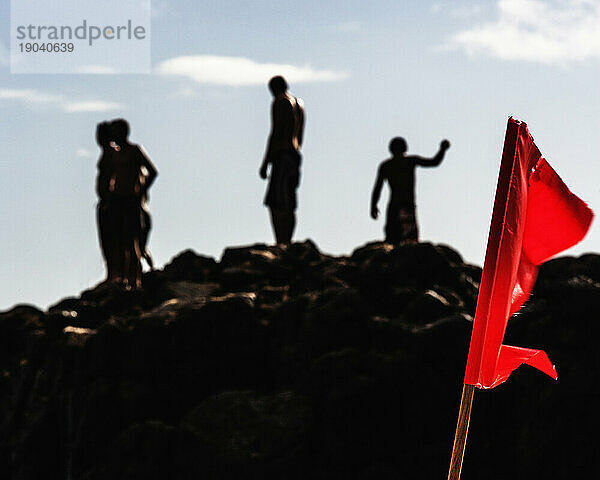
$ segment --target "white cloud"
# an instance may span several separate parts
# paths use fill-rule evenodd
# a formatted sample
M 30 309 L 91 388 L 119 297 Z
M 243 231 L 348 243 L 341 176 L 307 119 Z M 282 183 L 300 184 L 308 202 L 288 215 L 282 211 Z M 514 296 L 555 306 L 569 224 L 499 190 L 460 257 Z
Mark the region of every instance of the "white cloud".
M 66 102 L 63 106 L 64 110 L 69 113 L 92 112 L 104 112 L 118 110 L 125 108 L 121 104 L 114 102 L 105 101 L 99 100 L 88 100 L 86 101 L 70 102 Z
M 126 107 L 118 103 L 100 100 L 87 100 L 75 101 L 67 99 L 62 95 L 48 93 L 33 89 L 14 89 L 0 88 L 0 101 L 14 101 L 22 103 L 29 107 L 44 106 L 53 107 L 57 107 L 68 113 L 99 112 L 104 112 L 123 109 Z
M 0 90 L 0 100 L 11 100 L 20 101 L 29 105 L 49 104 L 61 102 L 63 99 L 62 95 L 50 94 L 31 89 L 8 89 L 4 88 Z
M 470 55 L 483 54 L 504 60 L 536 62 L 551 65 L 564 65 L 570 62 L 600 58 L 600 0 L 555 0 L 551 1 L 531 0 L 497 0 L 498 19 L 469 28 L 452 36 L 443 48 L 464 50 Z
M 76 156 L 80 158 L 91 158 L 95 157 L 95 153 L 90 150 L 85 148 L 78 148 L 75 153 Z
M 183 56 L 170 59 L 159 63 L 156 68 L 156 72 L 163 75 L 170 75 L 186 77 L 200 84 L 205 84 L 233 86 L 265 85 L 273 75 L 282 75 L 291 83 L 339 81 L 348 78 L 348 73 L 328 70 L 318 70 L 308 66 L 298 66 L 286 64 L 259 63 L 247 58 L 239 57 L 230 57 L 207 55 Z

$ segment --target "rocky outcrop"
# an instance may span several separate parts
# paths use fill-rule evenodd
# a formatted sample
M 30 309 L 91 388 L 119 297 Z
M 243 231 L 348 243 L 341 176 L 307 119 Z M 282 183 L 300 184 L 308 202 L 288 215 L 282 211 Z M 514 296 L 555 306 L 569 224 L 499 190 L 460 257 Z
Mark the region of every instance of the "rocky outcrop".
M 259 479 L 404 478 L 443 478 L 447 470 L 481 269 L 467 263 L 450 247 L 426 243 L 396 247 L 381 243 L 366 244 L 348 256 L 335 257 L 322 253 L 310 240 L 284 248 L 262 245 L 226 249 L 220 261 L 187 250 L 162 269 L 144 275 L 144 289 L 132 292 L 104 284 L 42 311 L 32 306 L 19 306 L 0 314 L 0 396 L 2 408 L 0 442 L 0 479 L 252 478 Z M 507 383 L 491 391 L 477 391 L 462 478 L 482 478 L 568 478 L 595 467 L 595 406 L 599 398 L 593 379 L 598 364 L 596 348 L 600 302 L 600 255 L 558 258 L 543 265 L 531 300 L 509 323 L 506 343 L 545 349 L 558 368 L 558 383 L 528 368 L 519 369 Z

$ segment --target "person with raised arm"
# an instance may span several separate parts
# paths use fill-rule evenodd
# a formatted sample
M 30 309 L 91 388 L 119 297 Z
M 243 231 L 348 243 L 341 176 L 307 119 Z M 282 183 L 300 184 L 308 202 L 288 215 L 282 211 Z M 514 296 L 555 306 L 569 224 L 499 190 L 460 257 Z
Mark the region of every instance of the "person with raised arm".
M 449 140 L 443 140 L 438 151 L 434 157 L 430 158 L 407 154 L 407 143 L 403 137 L 395 137 L 390 142 L 389 147 L 392 157 L 380 164 L 371 198 L 371 217 L 376 220 L 379 214 L 378 203 L 384 182 L 388 182 L 391 192 L 386 214 L 385 237 L 386 242 L 396 244 L 402 242 L 418 242 L 418 228 L 416 218 L 415 189 L 415 170 L 416 166 L 435 167 L 441 163 L 450 144 Z

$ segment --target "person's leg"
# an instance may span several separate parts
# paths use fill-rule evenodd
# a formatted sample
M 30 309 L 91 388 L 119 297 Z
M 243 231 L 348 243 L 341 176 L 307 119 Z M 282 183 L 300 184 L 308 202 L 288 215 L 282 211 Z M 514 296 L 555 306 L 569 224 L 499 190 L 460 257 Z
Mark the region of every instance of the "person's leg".
M 121 201 L 120 218 L 120 236 L 121 262 L 121 267 L 123 270 L 123 284 L 127 287 L 134 287 L 136 283 L 136 273 L 135 264 L 137 256 L 134 242 L 138 241 L 138 235 L 139 229 L 135 224 L 139 225 L 139 219 L 136 218 L 136 211 L 133 199 L 128 198 Z
M 111 202 L 107 207 L 105 214 L 105 220 L 108 231 L 105 233 L 107 256 L 108 281 L 113 282 L 121 282 L 125 275 L 123 257 L 124 253 L 122 225 L 121 217 L 122 215 L 120 206 Z
M 139 242 L 137 238 L 135 238 L 132 245 L 131 245 L 129 257 L 129 284 L 134 288 L 141 288 L 142 284 L 141 252 L 139 246 Z
M 133 288 L 140 288 L 141 286 L 142 275 L 141 260 L 141 252 L 139 248 L 139 242 L 137 238 L 130 238 L 126 246 L 123 257 L 125 274 L 122 282 L 127 286 Z
M 142 256 L 142 251 L 140 247 L 140 239 L 143 234 L 144 223 L 142 206 L 137 199 L 133 199 L 130 204 L 129 220 L 128 225 L 128 245 L 130 254 L 129 259 L 128 271 L 129 283 L 132 288 L 141 288 L 142 272 L 141 260 Z
M 103 258 L 104 258 L 107 275 L 106 281 L 110 281 L 113 275 L 112 271 L 112 265 L 110 259 L 108 248 L 110 240 L 108 234 L 108 228 L 106 214 L 107 207 L 103 202 L 99 202 L 97 208 L 97 222 L 99 241 Z
M 290 244 L 295 229 L 296 221 L 295 212 L 292 210 L 278 210 L 270 209 L 273 229 L 277 244 Z
M 416 207 L 413 207 L 412 213 L 413 231 L 413 236 L 414 242 L 418 243 L 419 241 L 419 234 L 418 223 L 416 219 Z
M 280 152 L 273 161 L 273 168 L 271 175 L 270 183 L 265 202 L 269 207 L 271 216 L 271 221 L 277 244 L 290 244 L 296 224 L 295 208 L 297 203 L 296 196 L 296 189 L 299 183 L 299 165 L 298 154 L 294 152 Z
M 385 243 L 398 243 L 400 240 L 399 225 L 399 221 L 398 214 L 399 216 L 398 208 L 392 205 L 388 204 L 386 215 L 386 224 L 384 228 L 385 236 Z
M 291 243 L 296 224 L 296 219 L 295 212 L 292 210 L 283 213 L 283 234 L 282 243 L 287 244 Z
M 150 270 L 153 270 L 153 260 L 149 251 L 147 247 L 148 236 L 151 229 L 151 218 L 149 212 L 144 208 L 142 208 L 142 225 L 139 244 L 139 248 L 141 253 L 141 257 L 145 259 L 149 266 Z
M 284 216 L 282 211 L 276 210 L 272 208 L 269 208 L 271 219 L 272 226 L 275 238 L 277 244 L 283 243 L 284 235 Z
M 415 208 L 413 207 L 411 208 L 402 208 L 400 212 L 401 232 L 401 240 L 411 243 L 418 243 L 418 230 L 416 222 L 415 212 Z

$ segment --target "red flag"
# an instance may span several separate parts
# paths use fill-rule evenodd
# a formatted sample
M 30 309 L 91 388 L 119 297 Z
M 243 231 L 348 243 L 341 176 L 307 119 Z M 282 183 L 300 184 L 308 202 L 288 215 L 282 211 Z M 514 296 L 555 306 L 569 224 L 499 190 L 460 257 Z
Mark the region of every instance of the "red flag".
M 529 296 L 535 282 L 539 265 L 554 255 L 579 242 L 589 229 L 593 214 L 586 204 L 571 192 L 556 173 L 541 155 L 528 131 L 526 124 L 510 117 L 508 122 L 485 260 L 480 287 L 464 382 L 482 388 L 492 388 L 505 381 L 513 370 L 522 364 L 528 364 L 557 379 L 556 371 L 544 351 L 502 345 L 508 318 L 519 309 Z

